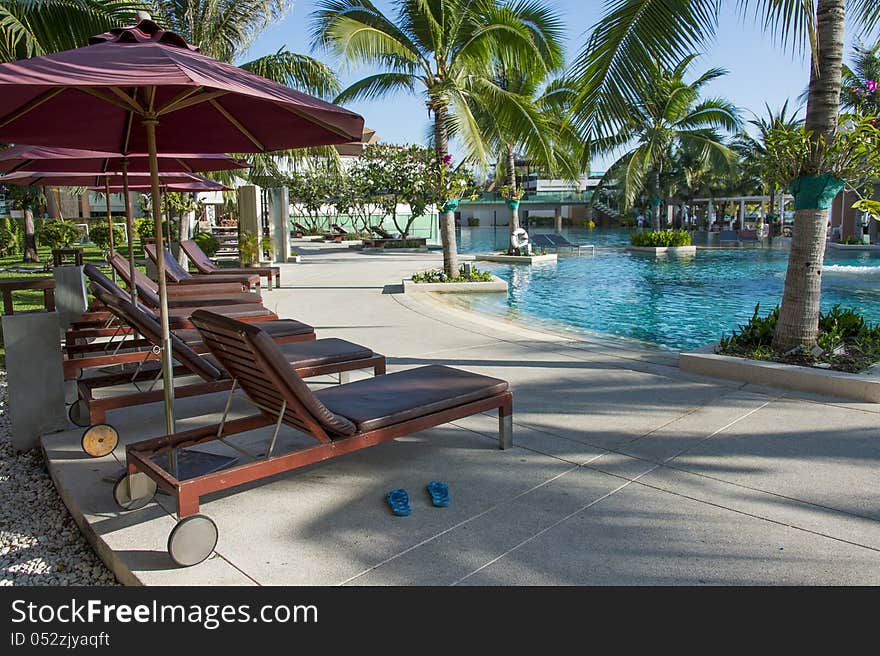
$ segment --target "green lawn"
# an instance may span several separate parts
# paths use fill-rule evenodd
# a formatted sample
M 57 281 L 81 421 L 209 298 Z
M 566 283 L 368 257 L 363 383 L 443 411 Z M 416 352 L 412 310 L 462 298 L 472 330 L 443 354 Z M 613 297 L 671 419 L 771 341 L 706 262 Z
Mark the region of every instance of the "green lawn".
M 21 254 L 0 257 L 0 278 L 30 278 L 49 277 L 53 274 L 45 269 L 45 263 L 51 264 L 52 257 L 50 248 L 39 247 L 38 252 L 40 263 L 23 263 Z M 13 292 L 13 303 L 16 311 L 39 310 L 43 308 L 43 294 L 41 290 Z M 83 245 L 83 263 L 102 263 L 106 261 L 100 249 L 93 245 Z M 2 329 L 0 329 L 0 368 L 5 364 L 5 353 L 2 340 Z M 135 252 L 136 257 L 142 258 L 144 254 L 138 243 Z M 11 268 L 27 268 L 29 271 L 4 271 Z

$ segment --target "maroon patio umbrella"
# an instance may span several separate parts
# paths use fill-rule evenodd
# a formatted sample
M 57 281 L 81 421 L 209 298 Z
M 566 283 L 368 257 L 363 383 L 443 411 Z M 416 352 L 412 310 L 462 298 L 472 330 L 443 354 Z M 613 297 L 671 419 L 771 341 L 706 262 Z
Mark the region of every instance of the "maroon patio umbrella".
M 58 173 L 72 173 L 93 174 L 113 172 L 120 172 L 122 177 L 122 187 L 119 191 L 124 194 L 126 215 L 126 231 L 130 236 L 133 231 L 133 214 L 126 182 L 128 173 L 149 173 L 149 159 L 147 153 L 131 153 L 125 156 L 109 152 L 17 144 L 0 152 L 0 173 L 5 174 L 24 172 L 53 174 Z M 251 166 L 248 162 L 223 154 L 159 153 L 158 158 L 160 175 L 167 173 L 190 173 L 242 169 Z M 99 190 L 105 192 L 111 256 L 115 250 L 110 202 L 110 181 L 105 179 L 105 187 Z M 134 279 L 136 268 L 131 240 L 128 240 L 128 254 L 130 274 Z M 136 303 L 136 289 L 131 287 L 132 302 Z M 190 189 L 182 188 L 174 191 L 201 191 L 204 189 Z M 67 186 L 63 181 L 52 186 Z M 115 282 L 115 268 L 112 273 Z
M 93 38 L 89 46 L 0 65 L 0 142 L 94 149 L 123 154 L 146 152 L 149 156 L 157 248 L 157 262 L 163 349 L 162 359 L 167 433 L 174 433 L 172 367 L 160 215 L 157 135 L 164 149 L 182 152 L 263 152 L 301 147 L 345 143 L 359 139 L 363 132 L 363 118 L 354 113 L 201 54 L 178 35 L 164 30 L 151 20 L 142 20 L 137 26 L 116 29 Z
M 123 155 L 116 153 L 92 150 L 25 145 L 15 145 L 0 151 L 0 174 L 5 175 L 22 171 L 33 172 L 94 174 L 108 172 L 149 173 L 149 158 L 147 153 L 130 153 Z M 248 162 L 224 154 L 168 153 L 157 153 L 160 173 L 197 173 L 248 168 Z

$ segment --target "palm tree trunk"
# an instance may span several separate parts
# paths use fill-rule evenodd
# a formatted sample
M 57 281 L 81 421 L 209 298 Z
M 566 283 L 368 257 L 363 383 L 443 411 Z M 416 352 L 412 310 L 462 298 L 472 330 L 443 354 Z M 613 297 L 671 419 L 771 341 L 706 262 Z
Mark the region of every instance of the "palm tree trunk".
M 443 250 L 444 272 L 449 277 L 458 277 L 459 273 L 454 218 L 454 211 L 445 211 L 441 207 L 440 214 L 440 233 Z M 434 128 L 435 154 L 438 166 L 445 166 L 445 159 L 448 154 L 448 135 L 447 126 L 448 100 L 444 98 L 433 99 L 430 106 L 434 114 Z M 450 199 L 439 199 L 443 201 Z
M 659 172 L 656 170 L 652 170 L 650 174 L 650 179 L 651 197 L 650 201 L 651 205 L 651 210 L 653 215 L 654 229 L 659 230 L 661 229 L 660 222 L 660 206 L 655 203 L 655 199 L 659 198 L 660 193 L 659 184 Z
M 800 209 L 795 212 L 793 237 L 779 318 L 772 346 L 778 351 L 786 351 L 798 345 L 808 347 L 814 345 L 817 339 L 822 267 L 829 209 Z M 815 139 L 823 138 L 827 144 L 831 142 L 837 130 L 844 38 L 846 0 L 817 0 L 817 58 L 812 67 L 805 126 Z M 821 173 L 823 152 L 818 147 L 804 174 Z
M 24 245 L 23 262 L 39 262 L 36 244 L 35 233 L 35 227 L 33 210 L 29 205 L 25 205 L 23 210 L 24 222 Z
M 508 177 L 507 184 L 510 186 L 511 192 L 516 192 L 515 154 L 512 146 L 508 144 L 506 155 L 507 159 Z M 509 231 L 512 237 L 514 230 L 519 229 L 518 208 L 510 208 Z

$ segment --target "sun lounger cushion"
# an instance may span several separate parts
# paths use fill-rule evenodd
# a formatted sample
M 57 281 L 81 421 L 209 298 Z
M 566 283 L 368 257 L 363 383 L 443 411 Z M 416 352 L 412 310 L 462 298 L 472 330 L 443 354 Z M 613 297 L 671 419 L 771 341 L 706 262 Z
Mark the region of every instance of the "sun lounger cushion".
M 509 388 L 506 381 L 440 365 L 430 365 L 364 380 L 316 392 L 315 396 L 330 412 L 347 418 L 356 425 L 359 431 L 367 431 L 399 423 L 504 392 Z
M 373 351 L 360 345 L 336 338 L 327 338 L 314 341 L 279 344 L 278 348 L 288 362 L 295 362 L 297 367 L 315 367 L 363 359 L 370 359 L 373 355 Z M 201 356 L 219 369 L 223 367 L 212 354 Z
M 279 319 L 279 320 L 260 322 L 255 322 L 254 325 L 262 329 L 274 339 L 298 335 L 306 335 L 314 332 L 314 328 L 307 324 L 291 319 Z M 174 331 L 182 340 L 188 344 L 202 344 L 202 339 L 197 329 L 180 329 Z

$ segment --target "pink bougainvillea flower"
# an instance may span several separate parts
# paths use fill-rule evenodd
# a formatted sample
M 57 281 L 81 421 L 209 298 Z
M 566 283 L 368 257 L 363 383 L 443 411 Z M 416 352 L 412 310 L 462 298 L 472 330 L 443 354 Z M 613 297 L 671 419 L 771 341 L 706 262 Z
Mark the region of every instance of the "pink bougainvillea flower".
M 878 84 L 876 80 L 868 79 L 865 84 L 866 87 L 870 93 L 875 93 L 878 88 Z

